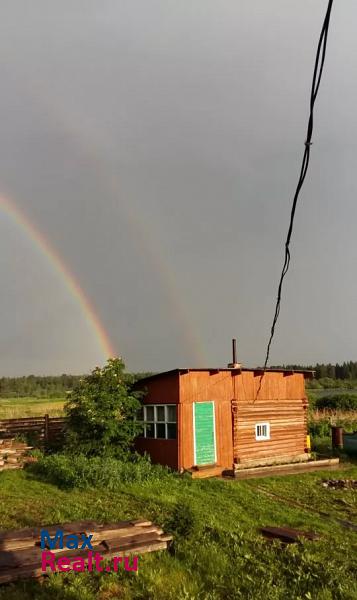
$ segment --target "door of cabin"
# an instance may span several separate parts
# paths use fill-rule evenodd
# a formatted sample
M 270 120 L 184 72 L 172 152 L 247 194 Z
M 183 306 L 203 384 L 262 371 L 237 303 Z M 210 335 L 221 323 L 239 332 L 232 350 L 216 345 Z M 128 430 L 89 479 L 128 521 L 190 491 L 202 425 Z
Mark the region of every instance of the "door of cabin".
M 193 403 L 193 421 L 194 443 L 194 463 L 196 466 L 212 464 L 216 463 L 216 450 L 215 427 L 215 408 L 213 400 L 208 402 L 199 402 Z

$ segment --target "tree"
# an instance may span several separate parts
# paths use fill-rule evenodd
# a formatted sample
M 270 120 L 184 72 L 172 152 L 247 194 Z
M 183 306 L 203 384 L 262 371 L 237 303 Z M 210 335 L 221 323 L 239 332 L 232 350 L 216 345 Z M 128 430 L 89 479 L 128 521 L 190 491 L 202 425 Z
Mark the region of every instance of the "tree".
M 68 429 L 66 439 L 66 449 L 82 453 L 88 456 L 101 455 L 121 456 L 129 451 L 135 437 L 140 433 L 142 426 L 136 419 L 140 404 L 139 398 L 141 394 L 131 390 L 124 372 L 125 366 L 121 358 L 109 359 L 103 368 L 96 367 L 90 374 L 81 379 L 76 387 L 68 395 L 68 400 L 65 406 L 65 411 L 68 418 Z

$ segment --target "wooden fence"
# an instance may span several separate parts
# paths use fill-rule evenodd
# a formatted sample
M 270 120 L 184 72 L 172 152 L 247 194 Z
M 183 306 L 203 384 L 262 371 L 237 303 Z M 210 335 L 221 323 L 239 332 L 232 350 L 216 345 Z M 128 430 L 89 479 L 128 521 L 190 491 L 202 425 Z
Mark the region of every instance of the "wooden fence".
M 20 437 L 26 439 L 30 445 L 40 447 L 59 444 L 63 441 L 66 424 L 66 419 L 63 417 L 51 417 L 47 414 L 39 417 L 31 417 L 7 419 L 0 419 L 0 438 L 5 439 Z

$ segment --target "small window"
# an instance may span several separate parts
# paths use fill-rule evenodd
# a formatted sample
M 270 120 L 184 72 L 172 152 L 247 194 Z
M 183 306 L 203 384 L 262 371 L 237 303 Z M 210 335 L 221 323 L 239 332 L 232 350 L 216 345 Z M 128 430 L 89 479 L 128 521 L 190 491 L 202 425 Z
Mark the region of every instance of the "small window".
M 166 410 L 167 408 L 167 422 L 172 423 L 176 423 L 176 405 L 167 405 Z
M 165 428 L 165 423 L 157 423 L 156 426 L 156 438 L 163 439 L 167 438 L 166 437 Z
M 150 422 L 154 422 L 154 406 L 145 406 L 144 409 L 144 420 Z
M 176 439 L 177 435 L 176 414 L 176 405 L 167 405 L 161 404 L 159 405 L 144 405 L 142 414 L 139 420 L 143 420 L 144 424 L 144 430 L 143 434 L 145 438 L 164 439 Z
M 176 439 L 176 423 L 168 423 L 167 426 L 167 439 Z
M 144 433 L 146 438 L 154 438 L 155 436 L 155 427 L 154 423 L 146 423 L 145 426 Z
M 270 424 L 268 423 L 259 423 L 255 425 L 255 434 L 256 440 L 269 440 L 270 438 Z
M 163 405 L 159 405 L 161 406 L 156 406 L 156 421 L 161 422 L 165 422 L 165 406 Z

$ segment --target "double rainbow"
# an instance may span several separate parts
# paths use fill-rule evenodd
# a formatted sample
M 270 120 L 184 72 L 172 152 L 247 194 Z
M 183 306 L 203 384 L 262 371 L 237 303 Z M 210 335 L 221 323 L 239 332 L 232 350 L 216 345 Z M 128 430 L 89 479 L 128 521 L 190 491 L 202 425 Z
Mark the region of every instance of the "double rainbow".
M 114 347 L 106 331 L 91 302 L 84 292 L 78 281 L 45 236 L 25 214 L 25 213 L 16 206 L 14 202 L 4 196 L 0 196 L 0 209 L 10 216 L 14 221 L 39 248 L 52 266 L 57 272 L 71 294 L 79 304 L 83 314 L 91 328 L 101 348 L 105 358 L 112 357 L 116 355 Z

